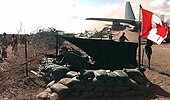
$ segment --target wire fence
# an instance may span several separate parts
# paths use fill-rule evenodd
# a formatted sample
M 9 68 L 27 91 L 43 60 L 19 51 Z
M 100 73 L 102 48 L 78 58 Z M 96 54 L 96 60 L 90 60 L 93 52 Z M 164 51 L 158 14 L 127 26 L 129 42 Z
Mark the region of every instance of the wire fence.
M 7 51 L 7 56 L 8 56 L 7 60 L 1 62 L 0 65 L 0 74 L 9 73 L 10 75 L 11 71 L 12 71 L 16 69 L 21 69 L 26 71 L 22 71 L 25 72 L 25 73 L 28 78 L 28 73 L 30 72 L 28 72 L 31 68 L 34 69 L 38 69 L 36 65 L 38 65 L 39 61 L 39 60 L 44 56 L 39 53 L 46 53 L 46 54 L 50 53 L 54 53 L 55 51 L 55 49 L 52 50 L 48 45 L 48 43 L 46 43 L 46 41 L 40 43 L 40 42 L 37 38 L 36 42 L 34 42 L 27 40 L 26 36 L 25 39 L 25 41 L 19 41 L 19 43 L 18 41 L 17 52 L 15 56 L 12 51 L 12 46 L 10 45 L 8 46 Z

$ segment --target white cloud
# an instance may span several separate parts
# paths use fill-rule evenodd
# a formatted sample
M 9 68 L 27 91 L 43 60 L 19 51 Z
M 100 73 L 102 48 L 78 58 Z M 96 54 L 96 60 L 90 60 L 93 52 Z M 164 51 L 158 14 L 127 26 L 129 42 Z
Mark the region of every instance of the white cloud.
M 165 18 L 164 22 L 165 21 L 169 18 L 167 17 L 170 17 L 170 1 L 168 0 L 155 0 L 150 3 L 152 8 L 151 8 L 154 12 L 155 13 L 160 16 L 161 15 L 165 15 L 164 20 Z
M 107 17 L 112 18 L 118 18 L 116 17 L 122 18 L 124 17 L 124 13 L 121 12 L 124 12 L 124 6 L 122 10 L 122 5 L 114 4 L 110 4 L 108 5 L 102 5 L 99 7 L 87 5 L 77 5 L 76 7 L 78 8 L 77 12 L 78 12 L 77 14 L 78 18 L 84 20 L 85 18 L 94 17 L 103 18 Z M 87 26 L 89 27 L 85 27 L 89 29 L 90 27 L 92 30 L 96 28 L 99 29 L 100 29 L 105 26 L 103 25 L 107 23 L 108 22 L 93 21 L 85 20 L 86 22 L 86 26 Z M 87 24 L 88 22 L 88 25 Z
M 37 29 L 37 28 L 41 26 L 43 28 L 52 27 L 68 32 L 84 32 L 84 30 L 92 29 L 92 30 L 97 27 L 103 27 L 103 22 L 92 21 L 88 21 L 84 18 L 91 17 L 105 17 L 120 18 L 124 18 L 124 14 L 125 4 L 124 0 L 121 4 L 113 4 L 101 5 L 99 6 L 101 7 L 84 4 L 82 4 L 75 2 L 77 0 L 1 0 L 0 3 L 0 15 L 1 13 L 0 22 L 0 34 L 4 32 L 4 31 L 8 33 L 15 33 L 17 32 L 17 28 L 20 27 L 20 22 L 22 22 L 23 28 L 25 30 L 25 34 Z M 139 10 L 138 9 L 140 3 L 145 8 L 152 11 L 156 11 L 156 13 L 164 12 L 164 14 L 168 14 L 170 13 L 166 13 L 170 10 L 170 1 L 162 0 L 155 0 L 151 2 L 147 1 L 145 2 L 141 2 L 134 0 L 130 0 L 133 9 L 137 19 Z M 159 6 L 159 10 L 153 10 L 158 8 Z M 152 4 L 149 6 L 150 2 Z M 167 7 L 167 9 L 164 8 Z
M 165 1 L 166 0 L 155 0 L 151 2 L 151 5 L 157 7 L 155 6 L 159 7 L 157 6 L 162 6 Z
M 45 27 L 54 27 L 64 29 L 64 27 L 63 26 L 67 26 L 67 24 L 74 23 L 72 20 L 70 20 L 74 13 L 73 14 L 74 10 L 73 2 L 66 0 L 3 0 L 5 1 L 0 1 L 0 8 L 1 16 L 2 16 L 0 20 L 1 21 L 0 25 L 1 27 L 0 32 L 7 31 L 7 33 L 15 33 L 16 31 L 16 27 L 20 27 L 12 24 L 17 23 L 17 24 L 21 22 L 25 25 L 25 29 L 29 30 L 28 32 L 33 30 L 28 29 L 30 28 L 35 28 L 35 29 L 40 26 Z M 64 25 L 62 26 L 60 25 Z
M 67 32 L 80 32 L 85 30 L 86 29 L 95 28 L 94 25 L 97 21 L 89 21 L 85 20 L 85 18 L 90 17 L 117 17 L 121 15 L 121 18 L 125 17 L 124 16 L 124 14 L 122 15 L 122 7 L 117 4 L 104 5 L 99 7 L 95 6 L 88 5 L 82 4 L 78 4 L 72 0 L 2 0 L 4 1 L 0 1 L 0 10 L 1 14 L 0 23 L 1 30 L 0 28 L 0 33 L 6 32 L 10 34 L 11 33 L 15 33 L 17 32 L 17 28 L 20 27 L 20 22 L 21 22 L 26 33 L 28 33 L 36 29 L 41 26 L 42 27 L 53 27 L 57 29 L 60 29 Z M 101 21 L 97 23 L 101 24 Z
M 167 4 L 170 5 L 170 1 L 167 1 Z

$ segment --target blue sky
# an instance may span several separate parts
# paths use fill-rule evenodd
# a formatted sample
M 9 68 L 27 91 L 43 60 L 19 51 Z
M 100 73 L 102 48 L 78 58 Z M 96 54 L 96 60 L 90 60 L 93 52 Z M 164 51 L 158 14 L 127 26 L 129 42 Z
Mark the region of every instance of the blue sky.
M 125 4 L 126 0 L 0 0 L 0 15 L 1 13 L 0 22 L 0 33 L 1 35 L 4 31 L 8 34 L 17 34 L 19 29 L 23 30 L 19 33 L 22 34 L 28 34 L 31 32 L 35 31 L 39 28 L 42 28 L 53 27 L 59 30 L 65 31 L 67 33 L 78 33 L 83 32 L 86 30 L 94 30 L 95 28 L 99 30 L 102 28 L 105 23 L 102 22 L 90 21 L 85 20 L 85 18 L 90 17 L 105 17 L 120 18 L 124 18 L 124 12 Z M 139 4 L 142 4 L 143 7 L 159 15 L 163 14 L 166 16 L 170 17 L 170 0 L 143 0 L 139 1 L 135 0 L 130 0 L 133 9 L 135 14 L 136 18 L 138 18 L 138 12 Z

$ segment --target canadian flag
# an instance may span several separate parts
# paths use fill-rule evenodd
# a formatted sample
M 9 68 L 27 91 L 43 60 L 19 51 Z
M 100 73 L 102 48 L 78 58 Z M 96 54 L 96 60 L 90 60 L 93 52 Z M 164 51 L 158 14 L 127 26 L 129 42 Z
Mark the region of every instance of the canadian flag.
M 142 8 L 142 37 L 145 38 L 146 38 L 158 44 L 161 44 L 163 40 L 167 37 L 168 33 L 168 29 L 169 27 L 162 21 L 161 20 L 156 14 L 153 14 L 153 13 Z

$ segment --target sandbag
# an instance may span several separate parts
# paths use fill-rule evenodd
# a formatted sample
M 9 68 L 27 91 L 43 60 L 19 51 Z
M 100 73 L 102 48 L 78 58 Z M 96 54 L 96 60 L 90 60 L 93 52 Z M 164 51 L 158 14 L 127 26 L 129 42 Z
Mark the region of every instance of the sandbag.
M 111 79 L 115 79 L 118 75 L 114 72 L 109 72 L 111 73 L 107 73 L 107 74 L 110 80 Z
M 103 69 L 94 71 L 95 77 L 99 80 L 103 81 L 107 80 L 108 76 L 106 70 L 101 70 Z
M 132 79 L 130 79 L 129 86 L 131 90 L 135 90 L 140 91 L 138 90 L 142 91 L 146 89 L 141 86 L 142 85 L 137 84 L 137 82 Z
M 51 89 L 48 87 L 48 88 L 43 91 L 45 92 L 52 93 Z
M 39 92 L 41 93 L 37 94 L 36 98 L 37 96 L 37 99 L 41 99 L 46 100 L 49 98 L 50 93 L 43 91 L 44 92 Z
M 67 80 L 65 84 L 67 87 L 70 87 L 74 85 L 74 84 L 78 84 L 80 81 L 81 80 L 77 79 L 77 77 L 73 77 L 73 78 Z
M 121 87 L 126 85 L 126 82 L 123 81 L 119 79 L 118 78 L 115 82 L 115 86 L 117 87 Z
M 137 69 L 125 69 L 123 70 L 126 74 L 127 73 L 128 76 L 132 79 L 138 83 L 136 84 L 142 85 L 146 85 L 148 81 L 148 79 L 144 76 L 146 75 L 144 75 Z
M 89 70 L 84 71 L 86 72 L 81 72 L 79 76 L 81 78 L 79 79 L 86 80 L 92 80 L 95 76 L 94 72 Z
M 59 100 L 59 95 L 57 93 L 53 92 L 49 97 L 49 100 Z
M 109 79 L 105 81 L 105 86 L 108 87 L 117 87 L 117 80 L 115 79 L 110 79 L 109 77 Z
M 76 97 L 80 97 L 82 94 L 83 93 L 79 92 L 72 91 L 71 94 L 72 95 Z
M 70 70 L 66 67 L 62 66 L 58 66 L 56 67 L 52 67 L 52 72 L 51 72 L 53 79 L 57 82 L 62 78 L 66 76 L 66 73 Z
M 71 78 L 63 78 L 57 83 L 60 83 L 66 86 L 68 86 L 69 82 L 70 84 Z
M 54 84 L 50 87 L 52 92 L 54 92 L 58 94 L 60 96 L 58 97 L 63 97 L 67 96 L 70 91 L 68 87 L 59 83 L 56 83 Z
M 95 92 L 90 91 L 92 92 L 85 92 L 80 96 L 83 98 L 93 98 L 95 94 L 93 93 Z
M 101 69 L 99 70 L 94 70 L 94 72 L 96 76 L 100 76 L 102 74 L 107 75 L 107 74 L 106 70 Z
M 82 93 L 78 88 L 77 90 L 77 86 L 75 89 L 75 84 L 77 84 L 81 81 L 78 79 L 76 78 L 78 77 L 73 77 L 68 84 L 67 84 L 70 90 L 72 95 L 74 96 L 78 96 L 79 97 Z
M 103 94 L 106 90 L 106 87 L 96 87 L 94 90 L 95 93 L 102 92 Z
M 116 73 L 112 72 L 108 73 L 108 78 L 105 82 L 105 86 L 108 87 L 116 87 L 117 86 L 116 81 L 117 83 L 117 77 L 118 77 Z
M 143 96 L 147 94 L 143 91 L 139 91 L 129 90 L 131 91 L 126 91 L 122 93 L 122 95 L 123 97 L 128 96 L 128 97 L 131 96 Z
M 95 78 L 91 81 L 93 82 L 93 86 L 97 87 L 101 86 L 104 87 L 105 85 L 103 81 L 99 80 L 96 78 Z
M 128 83 L 130 79 L 129 77 L 124 71 L 120 70 L 116 70 L 112 72 L 115 73 L 117 76 L 117 82 L 119 82 L 123 83 L 125 85 L 123 86 L 128 86 Z M 116 84 L 119 85 L 118 83 Z
M 47 57 L 43 57 L 43 59 L 42 57 L 40 61 L 39 59 L 39 63 L 41 64 L 43 64 L 47 63 Z
M 126 78 L 124 79 L 128 78 L 128 76 L 124 71 L 120 70 L 116 70 L 112 72 L 115 73 L 118 77 L 122 78 Z
M 44 64 L 45 71 L 43 72 L 48 73 L 50 73 L 53 69 L 54 68 L 60 67 L 60 65 L 54 64 L 46 64 L 45 66 Z
M 69 71 L 68 73 L 67 71 L 66 77 L 72 78 L 78 75 L 79 74 L 75 71 Z
M 121 93 L 126 92 L 124 91 L 129 91 L 131 89 L 128 87 L 115 87 L 114 89 L 113 87 L 113 92 L 114 94 Z
M 47 87 L 51 87 L 55 82 L 55 80 L 52 81 L 47 84 Z
M 45 64 L 44 66 L 40 66 L 40 71 L 46 72 L 47 73 L 52 71 L 56 69 L 57 68 L 65 67 L 60 65 L 54 64 Z M 65 68 L 67 68 L 69 70 L 66 66 Z
M 81 82 L 77 83 L 70 87 L 71 90 L 73 91 L 77 90 L 75 91 L 84 92 L 89 92 L 93 90 L 95 88 L 92 86 L 90 86 L 83 81 L 79 81 Z

